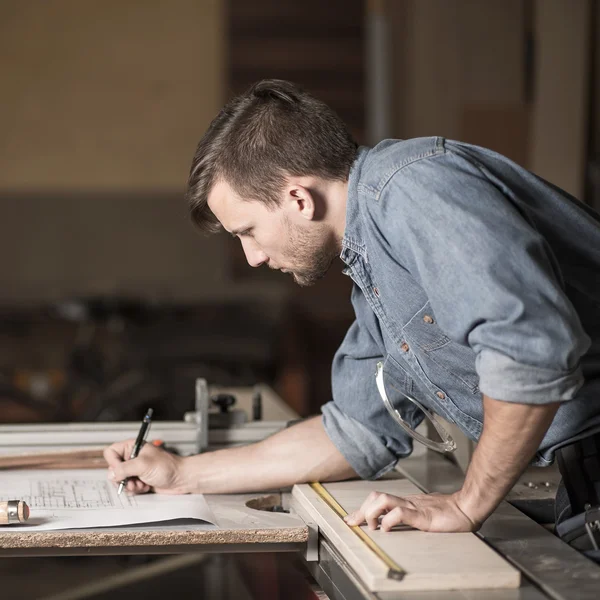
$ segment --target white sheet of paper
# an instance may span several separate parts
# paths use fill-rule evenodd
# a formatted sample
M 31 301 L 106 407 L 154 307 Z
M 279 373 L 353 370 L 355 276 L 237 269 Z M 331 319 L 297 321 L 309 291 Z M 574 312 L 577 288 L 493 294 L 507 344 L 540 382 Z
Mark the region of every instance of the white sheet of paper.
M 109 527 L 146 523 L 154 525 L 158 523 L 178 519 L 194 519 L 216 525 L 216 520 L 203 495 L 160 495 L 156 494 L 130 495 L 125 491 L 119 496 L 115 485 L 107 479 L 106 471 L 102 469 L 84 470 L 37 470 L 0 472 L 0 501 L 13 500 L 24 500 L 30 508 L 30 517 L 26 524 L 0 528 L 0 532 L 33 531 L 84 528 Z

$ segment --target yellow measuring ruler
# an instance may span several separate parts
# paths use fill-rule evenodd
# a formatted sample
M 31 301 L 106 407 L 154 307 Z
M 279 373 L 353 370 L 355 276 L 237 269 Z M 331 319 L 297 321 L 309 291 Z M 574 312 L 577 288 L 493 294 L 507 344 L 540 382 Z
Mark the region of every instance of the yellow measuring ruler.
M 348 526 L 369 548 L 388 568 L 388 578 L 396 580 L 402 580 L 406 573 L 394 560 L 367 535 L 360 526 Z M 311 483 L 310 486 L 327 504 L 342 520 L 348 514 L 345 510 L 325 488 L 321 483 Z

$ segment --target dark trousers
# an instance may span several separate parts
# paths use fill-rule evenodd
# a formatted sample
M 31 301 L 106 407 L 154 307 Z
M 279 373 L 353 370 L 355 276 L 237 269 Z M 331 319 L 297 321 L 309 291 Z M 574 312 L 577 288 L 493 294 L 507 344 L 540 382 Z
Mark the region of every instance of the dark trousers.
M 600 506 L 600 432 L 559 449 L 556 453 L 557 460 L 562 479 L 561 486 L 563 490 L 559 489 L 557 493 L 557 506 L 556 515 L 560 518 L 560 513 L 565 511 L 565 500 L 568 500 L 570 511 L 569 517 L 583 512 L 587 505 L 594 506 Z M 567 514 L 563 514 L 562 519 L 566 518 Z
M 557 492 L 555 503 L 556 532 L 563 540 L 595 561 L 600 563 L 600 512 L 596 509 L 600 508 L 600 432 L 559 449 L 556 453 L 557 460 L 562 479 Z

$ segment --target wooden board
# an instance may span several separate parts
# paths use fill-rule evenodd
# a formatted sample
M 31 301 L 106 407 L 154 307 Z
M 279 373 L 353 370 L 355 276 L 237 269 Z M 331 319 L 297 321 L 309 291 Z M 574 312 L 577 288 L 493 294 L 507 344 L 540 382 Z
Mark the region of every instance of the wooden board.
M 520 573 L 473 533 L 454 533 L 450 534 L 430 533 L 407 529 L 389 532 L 373 531 L 364 526 L 363 530 L 407 573 L 401 582 L 387 579 L 388 568 L 320 497 L 309 485 L 298 485 L 293 488 L 292 506 L 297 506 L 300 513 L 307 513 L 368 588 L 371 592 L 466 589 L 517 588 L 520 584 Z M 374 490 L 401 496 L 419 494 L 420 490 L 406 479 L 373 482 L 355 481 L 326 484 L 326 488 L 348 513 L 358 509 L 369 493 Z
M 28 548 L 34 556 L 37 549 L 53 549 L 52 554 L 59 555 L 79 549 L 153 548 L 152 552 L 168 547 L 169 553 L 193 551 L 194 546 L 241 544 L 300 544 L 304 544 L 308 538 L 308 529 L 303 521 L 296 515 L 258 510 L 246 506 L 260 497 L 260 493 L 244 495 L 207 495 L 206 499 L 216 518 L 218 527 L 203 525 L 149 525 L 113 528 L 30 532 L 10 532 L 10 526 L 0 527 L 0 555 L 12 555 Z M 275 495 L 272 503 L 279 503 L 280 496 Z

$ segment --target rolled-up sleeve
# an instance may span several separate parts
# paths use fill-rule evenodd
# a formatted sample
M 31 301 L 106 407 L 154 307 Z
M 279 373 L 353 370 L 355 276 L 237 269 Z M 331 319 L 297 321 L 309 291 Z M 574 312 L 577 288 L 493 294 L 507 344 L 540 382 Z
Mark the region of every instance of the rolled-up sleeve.
M 590 341 L 583 329 L 576 311 L 564 291 L 560 269 L 547 242 L 529 221 L 514 195 L 477 166 L 461 156 L 448 152 L 413 163 L 403 169 L 401 177 L 391 177 L 379 194 L 374 206 L 384 234 L 405 266 L 426 292 L 439 326 L 453 341 L 469 346 L 475 351 L 479 388 L 484 394 L 499 400 L 538 404 L 572 399 L 584 381 L 578 363 L 589 347 Z
M 324 428 L 330 439 L 359 476 L 364 479 L 376 479 L 394 467 L 398 459 L 386 446 L 376 434 L 360 422 L 346 415 L 333 400 L 322 406 Z
M 353 292 L 353 303 L 357 318 L 348 331 L 342 344 L 335 355 L 332 367 L 332 384 L 333 400 L 322 407 L 325 432 L 360 477 L 364 479 L 376 479 L 392 468 L 399 458 L 409 455 L 412 450 L 412 441 L 389 416 L 378 393 L 375 378 L 377 361 L 382 360 L 381 348 L 369 331 L 368 324 L 377 329 L 374 315 L 368 308 L 360 290 L 355 286 Z M 415 427 L 421 422 L 412 412 L 410 417 Z

